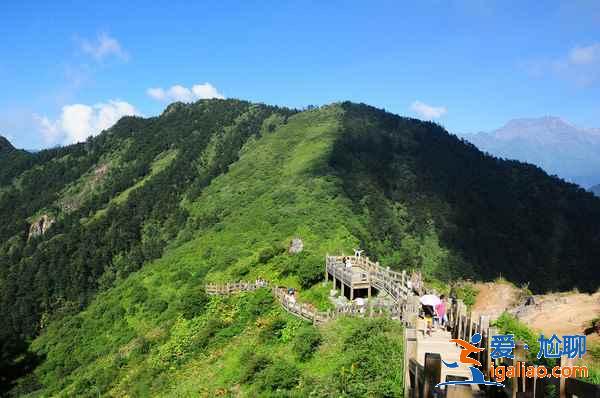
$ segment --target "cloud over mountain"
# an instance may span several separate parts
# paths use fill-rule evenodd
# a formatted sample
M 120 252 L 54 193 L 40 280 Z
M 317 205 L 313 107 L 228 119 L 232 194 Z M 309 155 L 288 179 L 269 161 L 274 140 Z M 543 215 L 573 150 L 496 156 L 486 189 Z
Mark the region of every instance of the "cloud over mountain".
M 418 100 L 416 100 L 411 104 L 410 109 L 422 118 L 427 119 L 436 119 L 441 117 L 447 113 L 447 108 L 443 106 L 438 107 L 429 105 Z
M 56 120 L 51 120 L 45 116 L 33 115 L 39 124 L 41 133 L 46 144 L 68 144 L 84 141 L 87 137 L 96 135 L 102 131 L 114 125 L 121 117 L 131 115 L 140 115 L 140 112 L 132 105 L 127 102 L 119 100 L 110 100 L 104 103 L 99 103 L 92 106 L 81 104 L 72 104 L 63 106 L 60 117 Z
M 219 98 L 223 100 L 224 96 L 211 84 L 207 82 L 202 84 L 196 84 L 189 88 L 179 85 L 174 85 L 167 89 L 159 88 L 149 88 L 147 91 L 147 95 L 156 100 L 169 102 L 171 101 L 192 102 L 196 100 L 203 99 Z

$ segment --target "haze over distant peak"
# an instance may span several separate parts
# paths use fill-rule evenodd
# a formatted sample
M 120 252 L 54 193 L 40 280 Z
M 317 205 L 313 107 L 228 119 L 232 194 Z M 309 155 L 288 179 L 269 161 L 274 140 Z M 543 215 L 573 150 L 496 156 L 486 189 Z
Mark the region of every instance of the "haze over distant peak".
M 524 118 L 512 119 L 499 129 L 489 132 L 483 132 L 464 136 L 480 149 L 499 157 L 514 159 L 538 165 L 548 172 L 585 187 L 600 183 L 600 128 L 581 128 L 557 116 L 545 116 L 534 118 Z

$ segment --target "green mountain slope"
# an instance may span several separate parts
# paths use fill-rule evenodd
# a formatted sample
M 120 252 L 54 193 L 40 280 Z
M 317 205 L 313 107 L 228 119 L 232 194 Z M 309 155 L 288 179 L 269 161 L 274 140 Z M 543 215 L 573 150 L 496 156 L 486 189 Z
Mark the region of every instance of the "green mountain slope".
M 397 395 L 401 379 L 401 361 L 386 363 L 386 355 L 401 356 L 398 325 L 354 320 L 340 320 L 319 331 L 280 312 L 267 291 L 227 299 L 207 298 L 201 290 L 205 282 L 263 278 L 300 289 L 300 296 L 318 306 L 327 306 L 327 288 L 320 285 L 325 254 L 350 250 L 360 245 L 381 262 L 395 268 L 420 268 L 428 277 L 445 280 L 466 276 L 484 279 L 502 275 L 516 282 L 530 282 L 533 289 L 597 289 L 600 279 L 595 267 L 599 259 L 600 201 L 591 194 L 549 176 L 532 166 L 490 158 L 433 124 L 396 116 L 364 105 L 336 104 L 300 113 L 233 100 L 211 100 L 189 105 L 173 104 L 158 119 L 126 118 L 91 142 L 35 155 L 34 168 L 13 177 L 8 191 L 13 199 L 31 196 L 38 174 L 52 176 L 59 170 L 76 170 L 49 181 L 42 201 L 23 204 L 19 214 L 50 214 L 57 219 L 44 235 L 28 239 L 25 216 L 5 227 L 1 255 L 1 312 L 10 322 L 2 328 L 4 367 L 16 376 L 24 374 L 14 392 L 38 391 L 45 395 L 180 395 L 241 393 L 246 396 L 291 391 L 301 395 L 320 388 L 331 396 Z M 294 237 L 302 238 L 305 251 L 295 255 L 287 254 L 287 246 Z M 76 197 L 76 206 L 61 206 L 66 198 Z M 14 361 L 28 346 L 31 354 Z M 29 346 L 28 338 L 41 335 Z M 0 195 L 0 203 L 12 203 Z
M 0 136 L 0 192 L 2 187 L 8 185 L 15 176 L 32 166 L 32 159 L 35 157 L 25 151 L 15 149 L 11 143 L 4 137 Z
M 595 291 L 600 285 L 600 271 L 596 265 L 600 256 L 600 229 L 596 224 L 600 218 L 600 203 L 597 198 L 577 186 L 549 176 L 537 167 L 515 161 L 505 161 L 485 155 L 473 146 L 450 135 L 440 126 L 397 117 L 363 105 L 346 105 L 343 136 L 336 143 L 332 164 L 342 173 L 346 193 L 360 206 L 376 217 L 370 224 L 372 233 L 379 241 L 390 242 L 386 247 L 400 248 L 400 252 L 389 263 L 421 266 L 428 274 L 444 279 L 457 275 L 466 276 L 470 274 L 477 279 L 490 279 L 502 275 L 513 282 L 527 283 L 533 291 L 566 290 L 575 287 L 585 291 Z M 447 253 L 436 265 L 401 256 L 410 255 L 412 242 L 403 245 L 402 227 L 395 223 L 397 219 L 391 211 L 398 206 L 405 206 L 412 220 L 409 235 L 427 236 L 434 230 Z M 364 246 L 381 256 L 386 249 L 372 246 L 365 239 Z M 382 192 L 385 202 L 376 196 L 375 192 Z
M 176 103 L 169 106 L 160 118 L 124 118 L 108 131 L 85 143 L 40 152 L 31 156 L 31 167 L 20 173 L 16 170 L 0 193 L 0 212 L 3 222 L 0 226 L 0 315 L 4 321 L 0 330 L 2 376 L 19 374 L 12 364 L 12 358 L 27 348 L 28 340 L 56 315 L 76 312 L 85 307 L 96 291 L 109 288 L 148 261 L 160 256 L 165 245 L 177 235 L 188 219 L 187 210 L 180 206 L 184 193 L 191 199 L 238 158 L 239 149 L 249 137 L 260 133 L 261 129 L 289 116 L 292 111 L 240 101 L 201 101 L 191 106 Z M 38 222 L 43 215 L 56 222 L 42 235 L 31 235 L 29 225 Z M 207 156 L 216 150 L 219 156 Z

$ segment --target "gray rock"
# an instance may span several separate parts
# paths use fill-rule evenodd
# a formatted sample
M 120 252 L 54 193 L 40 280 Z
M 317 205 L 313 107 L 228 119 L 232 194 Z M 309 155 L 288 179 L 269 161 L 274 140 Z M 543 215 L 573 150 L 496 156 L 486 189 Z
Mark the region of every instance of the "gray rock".
M 296 254 L 302 252 L 303 248 L 303 241 L 299 238 L 293 238 L 288 249 L 289 254 Z
M 29 239 L 45 234 L 50 227 L 55 223 L 55 219 L 48 216 L 49 215 L 43 214 L 40 218 L 33 222 L 30 226 L 28 238 Z

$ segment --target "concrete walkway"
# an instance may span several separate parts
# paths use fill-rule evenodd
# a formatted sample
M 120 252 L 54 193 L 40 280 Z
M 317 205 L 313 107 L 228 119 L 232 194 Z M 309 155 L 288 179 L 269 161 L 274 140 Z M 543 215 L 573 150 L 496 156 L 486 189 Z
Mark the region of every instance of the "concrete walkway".
M 451 333 L 447 331 L 434 329 L 431 336 L 418 331 L 416 337 L 417 337 L 416 352 L 415 358 L 420 365 L 425 366 L 425 353 L 435 353 L 439 354 L 442 360 L 448 363 L 459 362 L 461 348 L 454 343 L 448 342 L 452 338 Z M 464 378 L 465 379 L 471 379 L 471 373 L 468 366 L 459 363 L 459 367 L 455 368 L 449 368 L 442 364 L 441 369 L 441 374 L 440 381 L 447 381 L 447 376 Z M 471 386 L 471 392 L 479 391 L 479 386 Z

